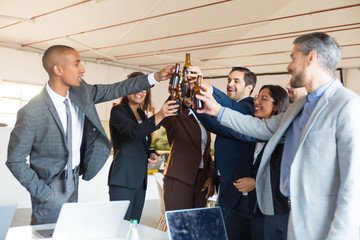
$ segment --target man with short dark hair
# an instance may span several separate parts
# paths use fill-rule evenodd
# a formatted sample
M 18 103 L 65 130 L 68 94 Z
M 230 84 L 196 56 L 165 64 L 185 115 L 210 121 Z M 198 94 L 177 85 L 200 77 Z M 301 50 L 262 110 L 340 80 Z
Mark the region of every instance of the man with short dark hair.
M 233 184 L 236 180 L 245 178 L 251 176 L 253 164 L 255 146 L 256 142 L 247 142 L 237 139 L 238 133 L 226 127 L 220 125 L 214 117 L 203 114 L 198 114 L 197 116 L 207 130 L 216 134 L 215 145 L 215 161 L 218 171 L 218 176 L 219 186 L 217 203 L 224 211 L 226 228 L 228 233 L 229 239 L 237 239 L 240 235 L 245 239 L 263 239 L 263 226 L 264 216 L 259 212 L 254 212 L 256 201 L 255 190 L 248 193 L 241 193 Z M 255 87 L 257 78 L 255 74 L 248 69 L 243 67 L 233 67 L 228 77 L 227 90 L 227 96 L 219 90 L 213 87 L 214 95 L 218 98 L 223 99 L 229 103 L 230 108 L 245 114 L 254 115 L 254 108 L 253 99 L 250 95 Z M 192 67 L 191 69 L 201 75 L 201 70 L 197 67 Z M 238 207 L 240 201 L 242 202 L 241 207 Z
M 290 82 L 292 87 L 305 87 L 308 93 L 306 97 L 301 98 L 290 105 L 286 112 L 264 121 L 244 115 L 226 108 L 221 108 L 212 97 L 210 89 L 202 88 L 203 95 L 197 97 L 204 101 L 204 109 L 200 111 L 216 116 L 222 124 L 245 134 L 265 140 L 269 140 L 264 152 L 258 172 L 256 182 L 256 189 L 260 209 L 265 214 L 274 215 L 274 204 L 271 193 L 270 168 L 269 158 L 277 144 L 285 138 L 285 144 L 281 162 L 280 183 L 281 194 L 289 198 L 290 214 L 288 233 L 288 239 L 359 239 L 360 213 L 360 176 L 358 172 L 360 168 L 360 125 L 360 112 L 356 110 L 360 104 L 360 97 L 343 86 L 339 80 L 334 77 L 336 68 L 341 58 L 339 46 L 333 38 L 324 33 L 317 32 L 304 35 L 295 39 L 291 56 L 292 60 L 287 68 L 292 77 Z
M 43 65 L 49 76 L 49 80 L 39 95 L 35 96 L 26 106 L 19 110 L 16 124 L 11 134 L 8 149 L 8 156 L 6 164 L 12 173 L 29 192 L 31 196 L 32 208 L 31 224 L 56 223 L 62 204 L 68 202 L 77 202 L 79 175 L 83 175 L 83 180 L 90 180 L 98 173 L 110 155 L 110 144 L 96 111 L 94 104 L 111 100 L 149 88 L 155 83 L 170 78 L 174 66 L 169 66 L 157 73 L 141 76 L 113 84 L 105 85 L 89 85 L 82 79 L 85 69 L 81 62 L 81 58 L 76 50 L 70 47 L 62 45 L 56 45 L 47 49 L 43 56 Z M 29 155 L 29 164 L 26 162 Z

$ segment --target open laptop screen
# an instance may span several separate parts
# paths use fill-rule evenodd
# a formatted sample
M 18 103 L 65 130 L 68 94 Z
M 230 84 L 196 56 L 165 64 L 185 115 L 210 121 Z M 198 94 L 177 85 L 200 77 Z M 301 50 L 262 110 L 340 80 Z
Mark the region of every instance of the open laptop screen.
M 0 205 L 0 239 L 5 239 L 9 228 L 10 228 L 12 221 L 16 211 L 17 205 L 15 204 L 12 204 L 8 205 Z
M 127 200 L 123 201 L 95 202 L 67 203 L 63 204 L 56 224 L 54 229 L 37 230 L 36 235 L 47 238 L 51 237 L 58 239 L 76 240 L 83 239 L 89 240 L 94 239 L 98 239 L 115 238 L 119 235 L 122 228 L 123 217 L 124 217 L 130 202 Z
M 167 211 L 165 214 L 169 235 L 171 240 L 202 240 L 200 239 L 209 240 L 227 240 L 227 236 L 226 232 L 223 218 L 222 213 L 219 207 L 215 207 L 213 208 L 201 208 Z

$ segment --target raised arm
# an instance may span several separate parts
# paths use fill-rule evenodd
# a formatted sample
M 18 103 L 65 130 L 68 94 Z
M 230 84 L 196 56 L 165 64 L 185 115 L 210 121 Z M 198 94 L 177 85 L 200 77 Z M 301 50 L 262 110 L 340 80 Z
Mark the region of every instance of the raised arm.
M 201 89 L 201 94 L 197 97 L 205 103 L 203 109 L 196 111 L 199 113 L 205 113 L 217 117 L 217 119 L 221 124 L 241 133 L 245 134 L 252 137 L 263 140 L 269 140 L 272 136 L 278 127 L 282 118 L 283 114 L 279 114 L 270 119 L 265 121 L 248 115 L 244 115 L 236 111 L 223 107 L 218 103 L 216 101 L 212 95 L 211 90 L 208 86 L 202 84 Z

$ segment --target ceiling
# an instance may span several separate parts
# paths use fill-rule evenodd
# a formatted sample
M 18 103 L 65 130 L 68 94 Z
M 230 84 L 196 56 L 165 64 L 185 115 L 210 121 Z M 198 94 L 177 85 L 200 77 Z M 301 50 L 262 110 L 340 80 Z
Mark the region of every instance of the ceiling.
M 74 0 L 0 0 L 0 46 L 41 53 L 51 45 L 60 44 L 69 45 L 77 49 L 84 60 L 147 71 L 158 70 L 169 64 L 179 63 L 183 64 L 187 52 L 191 53 L 192 65 L 200 65 L 206 77 L 227 75 L 232 66 L 247 66 L 257 74 L 264 73 L 285 72 L 289 61 L 293 38 L 306 33 L 320 31 L 328 33 L 336 39 L 341 47 L 342 55 L 341 68 L 360 68 L 360 0 L 275 0 L 271 1 L 247 0 L 180 0 L 88 0 L 84 1 Z

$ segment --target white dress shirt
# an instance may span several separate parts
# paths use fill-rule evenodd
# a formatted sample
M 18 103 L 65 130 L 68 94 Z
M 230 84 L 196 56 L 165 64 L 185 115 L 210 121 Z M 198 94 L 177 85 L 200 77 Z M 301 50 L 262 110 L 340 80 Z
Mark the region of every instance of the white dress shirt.
M 200 163 L 199 168 L 204 168 L 204 162 L 203 157 L 204 159 L 204 153 L 207 141 L 207 134 L 206 130 L 201 123 L 197 118 L 192 109 L 189 109 L 189 115 L 193 115 L 195 119 L 198 123 L 201 130 L 201 144 L 202 158 Z
M 71 113 L 72 121 L 72 163 L 73 169 L 80 164 L 80 149 L 82 141 L 84 125 L 85 114 L 69 99 L 68 94 L 69 96 L 69 91 L 67 91 L 67 95 L 68 96 L 64 97 L 58 94 L 51 89 L 48 83 L 46 85 L 46 89 L 55 107 L 60 119 L 65 134 L 67 130 L 67 124 L 66 107 L 63 101 L 67 98 L 70 104 L 69 105 Z

